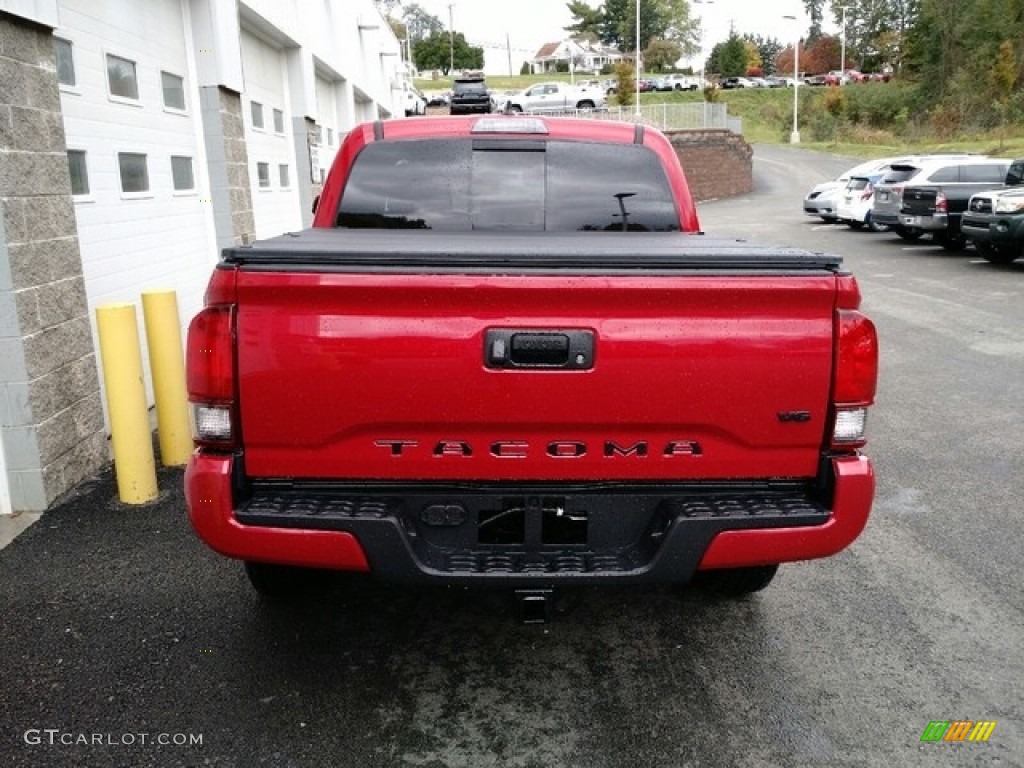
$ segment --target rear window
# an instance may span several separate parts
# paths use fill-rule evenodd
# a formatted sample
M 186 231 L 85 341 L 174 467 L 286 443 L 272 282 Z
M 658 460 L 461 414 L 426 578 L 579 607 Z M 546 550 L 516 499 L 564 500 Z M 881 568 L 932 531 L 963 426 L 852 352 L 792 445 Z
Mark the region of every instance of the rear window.
M 854 177 L 848 183 L 847 188 L 854 191 L 861 190 L 867 187 L 870 183 L 869 179 L 861 177 Z
M 886 174 L 881 183 L 890 184 L 904 182 L 913 178 L 916 174 L 920 172 L 920 168 L 914 166 L 898 165 L 894 165 Z
M 457 94 L 487 94 L 487 89 L 485 83 L 481 81 L 456 81 L 453 85 L 453 92 Z
M 656 154 L 641 145 L 531 140 L 486 139 L 430 139 L 371 143 L 357 156 L 343 193 L 335 224 L 344 228 L 408 228 L 450 231 L 490 230 L 509 231 L 680 231 L 680 223 L 668 180 Z

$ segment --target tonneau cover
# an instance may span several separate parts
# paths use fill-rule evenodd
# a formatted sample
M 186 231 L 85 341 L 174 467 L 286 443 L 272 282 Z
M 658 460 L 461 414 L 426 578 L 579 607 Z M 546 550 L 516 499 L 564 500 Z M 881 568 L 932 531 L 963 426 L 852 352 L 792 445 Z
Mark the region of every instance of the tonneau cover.
M 683 233 L 535 232 L 520 233 L 416 231 L 380 229 L 338 229 L 314 228 L 223 250 L 222 257 L 226 263 L 258 267 L 346 270 L 399 269 L 422 270 L 520 268 L 543 271 L 568 269 L 588 271 L 701 270 L 837 271 L 843 259 L 838 255 L 791 248 L 749 244 L 740 240 Z

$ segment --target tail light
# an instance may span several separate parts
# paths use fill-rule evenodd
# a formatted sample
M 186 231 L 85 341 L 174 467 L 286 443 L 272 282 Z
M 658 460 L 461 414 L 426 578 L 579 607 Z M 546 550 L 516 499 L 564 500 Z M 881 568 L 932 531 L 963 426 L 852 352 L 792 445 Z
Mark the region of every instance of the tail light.
M 871 184 L 867 184 L 864 188 L 861 193 L 861 200 L 867 200 L 871 198 L 873 193 L 873 188 Z
M 948 213 L 948 201 L 944 193 L 938 191 L 935 201 L 935 211 L 938 213 Z
M 836 311 L 836 345 L 832 403 L 833 418 L 831 444 L 833 449 L 851 449 L 864 445 L 867 413 L 868 407 L 874 403 L 878 372 L 878 341 L 874 323 L 859 311 L 860 295 L 855 281 L 852 277 L 842 278 L 839 307 Z
M 215 305 L 203 309 L 192 321 L 189 327 L 186 358 L 187 382 L 194 441 L 199 445 L 228 449 L 236 447 L 238 435 L 235 403 L 234 312 L 233 305 Z

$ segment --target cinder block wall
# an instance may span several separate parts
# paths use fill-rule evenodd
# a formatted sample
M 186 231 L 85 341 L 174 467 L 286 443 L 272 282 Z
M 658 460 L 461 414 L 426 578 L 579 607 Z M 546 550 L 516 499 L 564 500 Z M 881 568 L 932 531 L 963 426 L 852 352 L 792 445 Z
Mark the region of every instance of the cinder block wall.
M 71 192 L 51 30 L 0 11 L 0 429 L 12 505 L 15 511 L 43 510 L 60 495 L 94 472 L 108 460 L 96 363 L 93 348 Z
M 701 201 L 747 193 L 753 189 L 752 147 L 739 135 L 727 130 L 717 129 L 713 130 L 692 130 L 671 132 L 667 134 L 676 151 L 688 180 L 692 194 L 696 200 Z

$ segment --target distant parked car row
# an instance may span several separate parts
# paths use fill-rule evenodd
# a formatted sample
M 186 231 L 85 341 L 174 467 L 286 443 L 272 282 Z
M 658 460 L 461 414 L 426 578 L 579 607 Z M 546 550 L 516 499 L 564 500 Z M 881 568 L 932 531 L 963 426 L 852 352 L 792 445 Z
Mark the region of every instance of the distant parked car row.
M 971 241 L 981 256 L 995 263 L 1008 263 L 1024 256 L 1024 158 L 1015 160 L 971 154 L 941 154 L 882 158 L 857 165 L 835 179 L 816 185 L 804 198 L 803 207 L 806 214 L 831 222 L 844 223 L 852 229 L 868 228 L 874 231 L 891 231 L 904 240 L 916 240 L 928 234 L 947 250 L 961 250 Z

